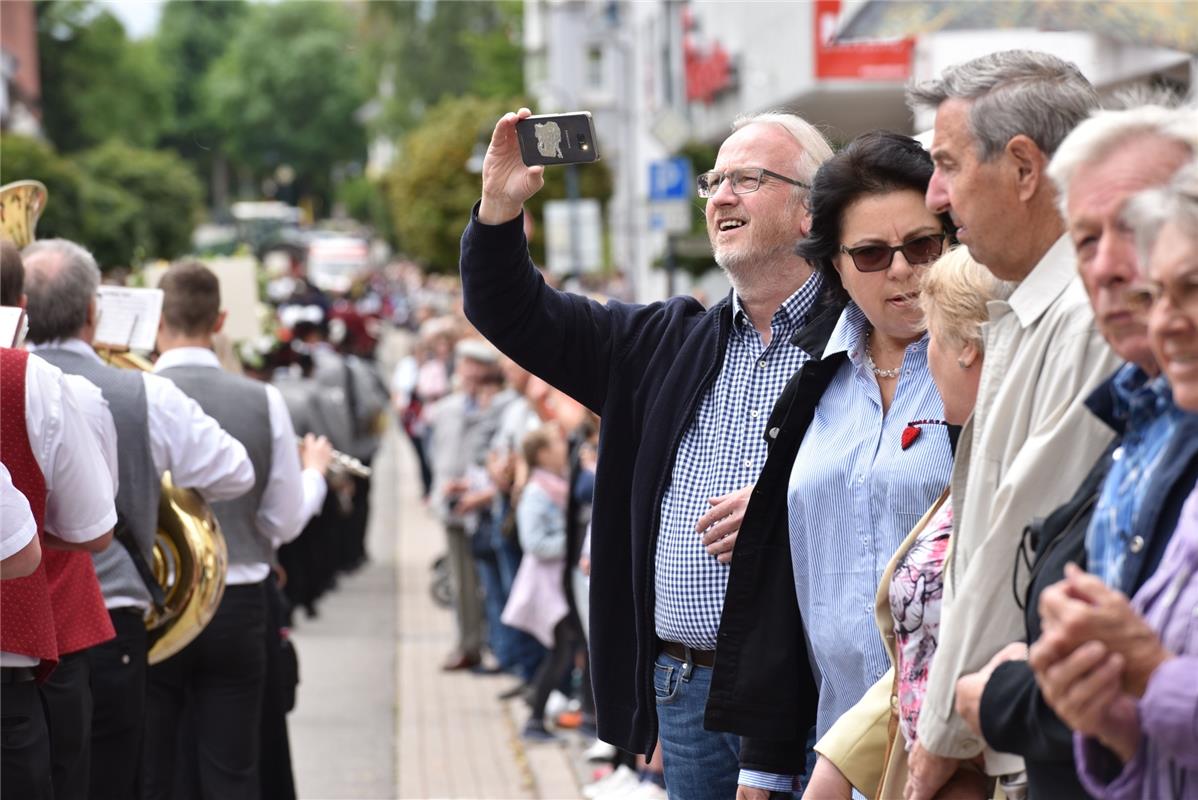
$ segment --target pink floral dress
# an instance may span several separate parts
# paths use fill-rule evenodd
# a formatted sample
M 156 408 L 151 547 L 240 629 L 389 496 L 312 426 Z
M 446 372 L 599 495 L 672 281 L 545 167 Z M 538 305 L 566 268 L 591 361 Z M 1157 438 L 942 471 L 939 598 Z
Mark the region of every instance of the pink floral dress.
M 933 656 L 937 647 L 938 631 L 944 586 L 943 575 L 945 559 L 952 531 L 953 515 L 950 497 L 937 511 L 896 565 L 889 588 L 889 596 L 894 622 L 900 727 L 909 750 L 917 740 L 916 729 Z

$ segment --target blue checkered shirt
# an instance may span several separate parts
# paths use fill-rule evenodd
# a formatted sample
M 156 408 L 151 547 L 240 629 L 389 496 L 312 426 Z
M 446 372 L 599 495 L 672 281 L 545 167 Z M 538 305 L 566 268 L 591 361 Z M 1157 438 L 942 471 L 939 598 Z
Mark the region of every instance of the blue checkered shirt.
M 677 449 L 670 480 L 663 497 L 655 556 L 655 625 L 658 638 L 706 651 L 714 651 L 730 567 L 706 552 L 694 524 L 711 508 L 707 500 L 755 484 L 768 453 L 763 431 L 774 403 L 793 374 L 811 357 L 790 341 L 804 324 L 824 284 L 816 272 L 776 310 L 770 324 L 771 342 L 766 346 L 734 293 L 732 302 L 733 322 L 721 371 L 703 398 Z
M 1129 363 L 1120 368 L 1112 383 L 1116 416 L 1127 421 L 1120 447 L 1113 453 L 1113 463 L 1100 491 L 1086 539 L 1088 570 L 1102 578 L 1107 585 L 1125 592 L 1123 568 L 1144 495 L 1143 487 L 1148 484 L 1183 414 L 1173 402 L 1170 387 L 1163 376 L 1152 379 L 1137 366 Z

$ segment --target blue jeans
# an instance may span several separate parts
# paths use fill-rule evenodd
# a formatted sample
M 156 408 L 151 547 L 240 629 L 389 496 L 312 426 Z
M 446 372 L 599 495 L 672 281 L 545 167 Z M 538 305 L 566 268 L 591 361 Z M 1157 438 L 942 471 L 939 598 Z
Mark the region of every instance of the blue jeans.
M 739 737 L 732 734 L 712 732 L 703 728 L 703 720 L 711 679 L 712 669 L 693 665 L 686 675 L 681 661 L 663 653 L 658 656 L 654 669 L 654 686 L 667 789 L 670 797 L 679 800 L 732 800 L 736 797 L 739 768 Z

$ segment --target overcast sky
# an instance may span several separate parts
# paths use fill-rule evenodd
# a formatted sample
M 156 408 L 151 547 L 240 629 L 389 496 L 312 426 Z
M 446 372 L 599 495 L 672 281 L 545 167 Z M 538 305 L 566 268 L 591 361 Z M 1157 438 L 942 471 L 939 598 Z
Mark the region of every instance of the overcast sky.
M 100 0 L 99 4 L 111 12 L 120 19 L 130 37 L 136 39 L 144 38 L 154 33 L 157 26 L 164 0 Z

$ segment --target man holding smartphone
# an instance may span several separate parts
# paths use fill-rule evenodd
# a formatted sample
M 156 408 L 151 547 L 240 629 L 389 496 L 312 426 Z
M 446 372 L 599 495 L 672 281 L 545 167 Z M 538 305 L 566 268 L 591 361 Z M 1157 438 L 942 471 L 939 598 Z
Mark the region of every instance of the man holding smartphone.
M 842 308 L 825 296 L 819 275 L 793 249 L 808 230 L 807 191 L 815 170 L 832 152 L 820 134 L 804 120 L 789 114 L 764 114 L 736 120 L 712 170 L 698 177 L 698 194 L 707 201 L 706 221 L 715 256 L 734 290 L 708 310 L 690 297 L 677 297 L 647 305 L 598 302 L 548 288 L 530 260 L 521 225 L 523 203 L 543 187 L 543 165 L 528 166 L 522 159 L 515 126 L 532 113 L 524 108 L 498 121 L 483 166 L 482 197 L 462 238 L 461 266 L 466 314 L 479 331 L 521 365 L 602 416 L 592 529 L 591 663 L 600 739 L 634 752 L 650 753 L 660 737 L 669 793 L 690 800 L 765 799 L 773 791 L 789 795 L 803 770 L 804 752 L 788 754 L 793 776 L 739 770 L 756 759 L 736 736 L 704 730 L 703 722 L 730 559 L 744 510 L 767 453 L 764 424 L 786 381 L 806 360 L 820 355 Z

